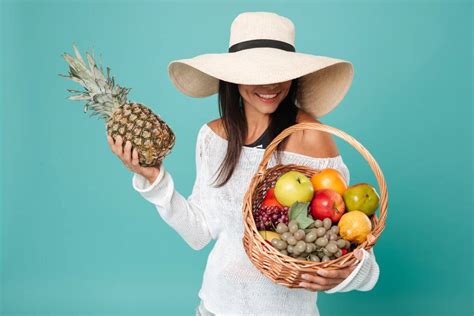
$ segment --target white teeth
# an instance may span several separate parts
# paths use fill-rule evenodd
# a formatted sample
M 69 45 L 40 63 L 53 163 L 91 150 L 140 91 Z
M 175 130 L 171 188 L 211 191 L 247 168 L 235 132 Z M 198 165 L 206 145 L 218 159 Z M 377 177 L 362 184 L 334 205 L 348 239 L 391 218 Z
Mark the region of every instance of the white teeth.
M 271 99 L 277 96 L 277 94 L 256 94 L 260 97 L 266 99 Z

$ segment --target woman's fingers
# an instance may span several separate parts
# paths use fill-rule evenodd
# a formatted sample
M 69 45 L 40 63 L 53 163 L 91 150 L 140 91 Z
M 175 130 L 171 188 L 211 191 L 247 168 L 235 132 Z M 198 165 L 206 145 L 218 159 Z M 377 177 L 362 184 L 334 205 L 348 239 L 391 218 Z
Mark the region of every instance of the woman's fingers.
M 323 291 L 328 290 L 336 286 L 337 285 L 321 285 L 316 283 L 302 282 L 301 281 L 300 286 L 308 290 L 313 291 Z
M 131 165 L 131 151 L 132 145 L 130 141 L 127 141 L 125 144 L 124 148 L 123 155 L 124 160 L 127 165 Z
M 138 153 L 136 149 L 134 147 L 132 154 L 132 165 L 134 166 L 138 166 L 139 164 Z
M 352 273 L 356 266 L 351 266 L 344 269 L 334 270 L 329 270 L 321 269 L 317 271 L 317 274 L 303 274 L 302 277 L 305 281 L 300 283 L 302 287 L 312 291 L 322 291 L 330 289 L 338 285 Z
M 327 278 L 315 275 L 305 274 L 301 277 L 305 280 L 311 282 L 309 283 L 314 283 L 325 286 L 338 284 L 344 280 L 344 278 Z
M 326 278 L 340 278 L 344 279 L 348 277 L 352 272 L 355 269 L 356 265 L 353 265 L 343 269 L 332 270 L 320 269 L 317 271 L 318 275 L 322 276 Z
M 121 136 L 120 135 L 116 137 L 115 144 L 115 152 L 123 161 L 123 147 L 122 149 L 123 140 Z

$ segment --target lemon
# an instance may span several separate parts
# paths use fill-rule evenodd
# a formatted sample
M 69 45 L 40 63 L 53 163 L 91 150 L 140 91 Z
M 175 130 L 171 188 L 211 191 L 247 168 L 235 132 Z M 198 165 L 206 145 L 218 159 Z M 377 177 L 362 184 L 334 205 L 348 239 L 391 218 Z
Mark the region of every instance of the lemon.
M 372 230 L 372 224 L 368 216 L 364 213 L 355 209 L 354 211 L 350 211 L 344 214 L 339 221 L 338 226 L 340 231 L 339 233 L 343 239 L 358 243 L 358 244 L 362 243 L 366 240 L 367 236 Z

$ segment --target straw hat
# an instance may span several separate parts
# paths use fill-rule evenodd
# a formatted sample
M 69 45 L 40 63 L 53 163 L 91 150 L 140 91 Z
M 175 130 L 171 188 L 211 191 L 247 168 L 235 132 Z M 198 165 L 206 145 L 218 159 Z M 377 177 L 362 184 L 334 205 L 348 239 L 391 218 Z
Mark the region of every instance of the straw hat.
M 207 97 L 218 92 L 219 80 L 240 84 L 257 85 L 276 83 L 299 78 L 297 101 L 296 105 L 315 117 L 320 117 L 328 113 L 336 107 L 346 94 L 352 82 L 354 72 L 351 62 L 334 58 L 300 53 L 295 51 L 295 27 L 290 19 L 271 12 L 246 12 L 238 15 L 231 24 L 229 48 L 227 53 L 204 54 L 188 59 L 175 60 L 169 63 L 168 68 L 169 76 L 176 87 L 185 94 L 194 97 Z

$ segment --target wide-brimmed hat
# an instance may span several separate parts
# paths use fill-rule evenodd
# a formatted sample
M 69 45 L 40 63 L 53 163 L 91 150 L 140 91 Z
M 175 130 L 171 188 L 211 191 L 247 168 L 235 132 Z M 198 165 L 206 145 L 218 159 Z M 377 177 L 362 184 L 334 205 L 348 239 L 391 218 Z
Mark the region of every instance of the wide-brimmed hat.
M 298 83 L 297 106 L 315 117 L 320 117 L 328 113 L 336 107 L 346 94 L 352 82 L 354 72 L 352 62 L 329 57 L 300 53 L 295 51 L 295 27 L 290 19 L 271 12 L 246 12 L 238 15 L 231 24 L 229 48 L 227 53 L 216 53 L 199 55 L 193 58 L 171 61 L 168 66 L 169 76 L 176 87 L 185 94 L 194 97 L 207 97 L 218 92 L 219 80 L 240 84 L 253 85 L 261 85 L 281 82 L 299 78 Z

